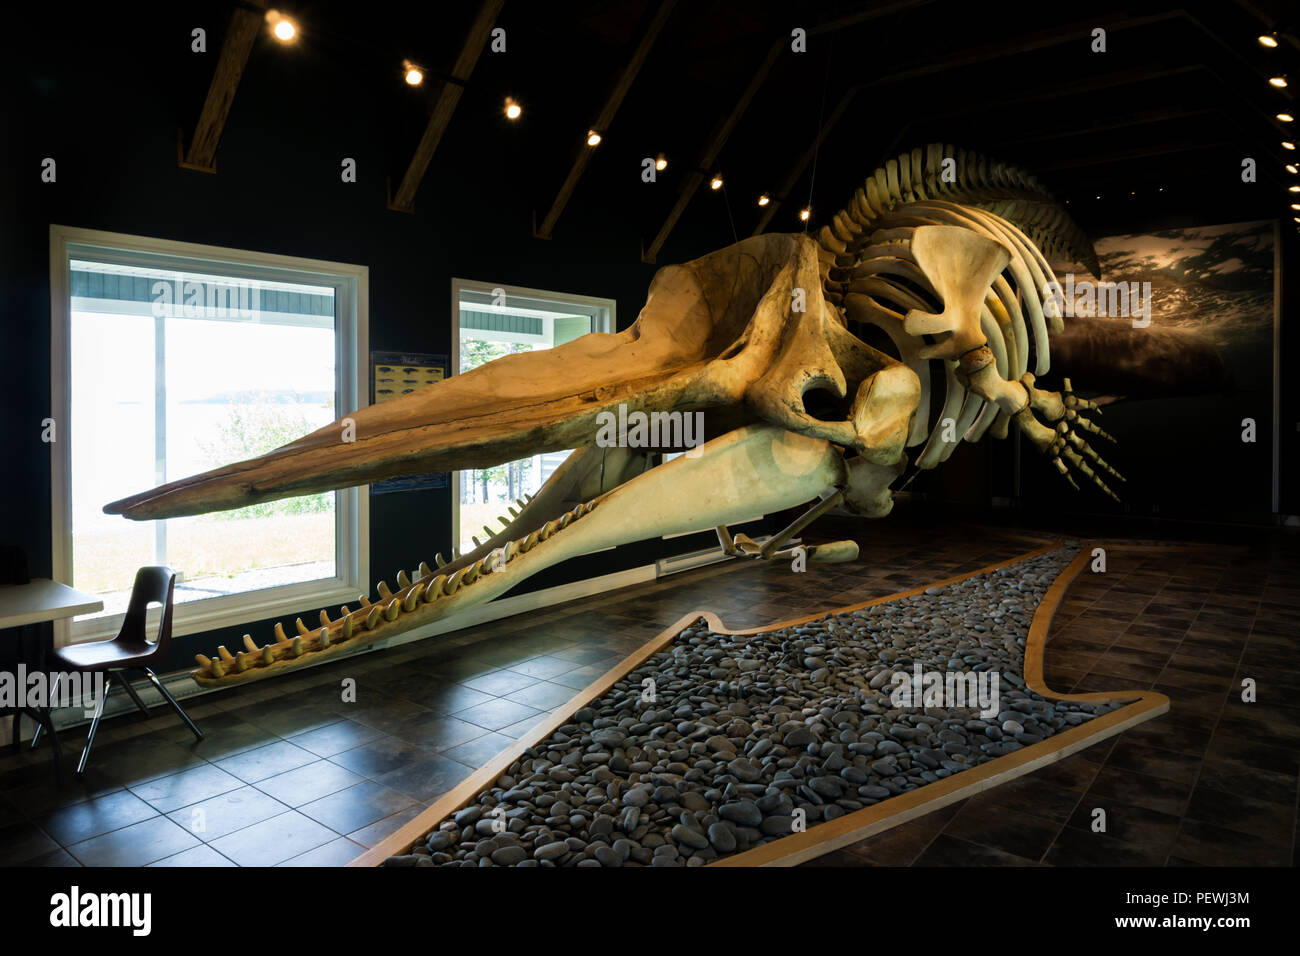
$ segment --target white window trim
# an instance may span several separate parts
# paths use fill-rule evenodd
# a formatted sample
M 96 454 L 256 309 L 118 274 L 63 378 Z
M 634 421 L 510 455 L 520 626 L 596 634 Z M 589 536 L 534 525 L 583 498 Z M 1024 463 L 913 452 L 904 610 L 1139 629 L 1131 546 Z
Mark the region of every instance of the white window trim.
M 616 329 L 616 301 L 612 299 L 478 281 L 452 277 L 450 298 L 451 332 L 448 376 L 459 374 L 459 306 L 462 293 L 469 292 L 490 294 L 497 289 L 503 290 L 508 300 L 520 298 L 565 306 L 574 306 L 591 314 L 596 331 L 608 333 Z M 460 524 L 459 503 L 461 492 L 460 471 L 452 471 L 450 484 L 451 534 L 452 547 L 457 549 L 460 539 Z
M 69 246 L 99 246 L 105 249 L 201 259 L 233 268 L 277 269 L 302 276 L 312 276 L 335 287 L 340 329 L 336 334 L 336 388 L 341 400 L 336 411 L 340 417 L 368 405 L 368 267 L 51 224 L 50 231 L 51 357 L 51 417 L 56 421 L 56 441 L 51 445 L 52 575 L 60 582 L 72 584 L 71 509 L 71 422 L 70 288 Z M 336 509 L 336 560 L 340 568 L 336 577 L 174 605 L 172 634 L 181 636 L 355 600 L 358 594 L 369 591 L 369 487 L 365 485 L 339 491 L 340 508 Z M 100 617 L 93 632 L 77 635 L 77 641 L 113 637 L 121 627 L 122 615 Z M 56 645 L 68 644 L 71 631 L 68 620 L 55 623 Z

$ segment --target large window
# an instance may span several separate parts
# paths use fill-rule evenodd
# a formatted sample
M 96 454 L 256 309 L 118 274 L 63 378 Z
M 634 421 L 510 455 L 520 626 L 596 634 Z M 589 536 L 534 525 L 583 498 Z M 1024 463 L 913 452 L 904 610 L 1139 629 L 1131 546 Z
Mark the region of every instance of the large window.
M 161 563 L 178 572 L 176 630 L 184 633 L 353 598 L 363 587 L 364 496 L 354 489 L 284 499 L 236 510 L 168 520 L 137 522 L 102 513 L 103 504 L 169 481 L 261 454 L 329 423 L 359 405 L 356 368 L 364 340 L 365 269 L 54 227 L 52 241 L 55 443 L 55 560 L 59 578 L 103 598 L 104 612 L 74 621 L 68 634 L 74 640 L 111 634 L 119 626 L 137 567 Z
M 552 348 L 591 332 L 612 331 L 615 305 L 612 300 L 453 280 L 453 313 L 456 317 L 454 373 L 463 373 L 504 355 Z M 506 506 L 527 494 L 534 494 L 569 452 L 555 451 L 485 469 L 456 472 L 453 525 L 457 535 L 457 547 L 462 553 L 475 548 L 474 537 L 486 538 L 485 525 L 498 532 L 498 517 L 507 514 Z

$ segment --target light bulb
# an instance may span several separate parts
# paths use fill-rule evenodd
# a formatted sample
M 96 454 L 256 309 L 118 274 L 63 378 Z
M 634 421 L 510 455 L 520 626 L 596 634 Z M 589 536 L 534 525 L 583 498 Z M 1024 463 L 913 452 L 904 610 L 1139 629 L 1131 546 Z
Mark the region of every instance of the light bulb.
M 723 181 L 720 175 L 715 175 L 710 182 L 710 188 L 716 191 L 722 187 Z
M 767 206 L 770 202 L 770 196 L 764 192 L 758 199 L 758 204 L 761 208 Z
M 520 117 L 522 110 L 520 105 L 511 97 L 507 97 L 505 101 L 505 114 L 508 119 L 514 120 Z
M 600 134 L 593 130 L 589 130 L 586 142 L 588 146 L 596 146 L 600 143 L 602 138 Z

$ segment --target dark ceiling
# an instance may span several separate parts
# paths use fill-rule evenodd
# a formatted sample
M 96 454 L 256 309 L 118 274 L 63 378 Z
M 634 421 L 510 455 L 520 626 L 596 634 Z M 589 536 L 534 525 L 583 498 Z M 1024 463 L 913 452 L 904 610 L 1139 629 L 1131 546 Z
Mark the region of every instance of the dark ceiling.
M 555 229 L 557 236 L 611 210 L 634 221 L 644 244 L 659 232 L 687 177 L 776 42 L 783 49 L 707 173 L 722 172 L 725 190 L 699 189 L 659 258 L 671 262 L 702 252 L 691 236 L 750 235 L 760 218 L 756 197 L 765 190 L 785 199 L 767 229 L 798 230 L 797 210 L 811 201 L 814 227 L 825 220 L 876 165 L 903 149 L 939 139 L 1015 162 L 1045 181 L 1093 235 L 1129 225 L 1291 217 L 1284 162 L 1300 160 L 1280 145 L 1300 132 L 1272 118 L 1279 110 L 1300 113 L 1292 95 L 1300 82 L 1300 27 L 1287 0 L 1225 0 L 1177 5 L 1121 3 L 994 5 L 953 0 L 766 3 L 753 0 L 679 0 Z M 660 1 L 508 0 L 497 23 L 507 30 L 507 53 L 482 55 L 416 198 L 417 209 L 454 173 L 459 188 L 509 190 L 541 220 L 599 111 Z M 475 0 L 421 4 L 301 2 L 281 5 L 302 27 L 292 48 L 259 39 L 247 68 L 249 78 L 236 98 L 266 95 L 274 70 L 325 70 L 383 120 L 386 175 L 398 183 L 479 5 Z M 211 75 L 212 58 L 189 57 L 168 68 L 179 117 L 196 117 Z M 210 24 L 210 49 L 217 49 L 232 7 L 229 2 L 202 2 L 165 12 L 170 30 Z M 641 160 L 663 152 L 671 163 L 653 186 L 641 182 Z M 425 66 L 430 78 L 417 90 L 401 82 L 403 57 Z M 1255 38 L 1290 17 L 1278 49 L 1264 49 Z M 500 105 L 507 94 L 521 101 L 525 115 L 515 124 L 504 120 Z M 137 55 L 119 59 L 117 68 L 147 72 L 158 67 Z M 794 27 L 808 29 L 807 53 L 789 51 Z M 1258 183 L 1241 182 L 1242 159 L 1258 162 Z M 1291 74 L 1292 86 L 1280 92 L 1266 82 L 1274 74 Z M 1091 51 L 1094 27 L 1106 30 L 1106 52 Z M 839 112 L 820 149 L 811 149 L 823 125 Z

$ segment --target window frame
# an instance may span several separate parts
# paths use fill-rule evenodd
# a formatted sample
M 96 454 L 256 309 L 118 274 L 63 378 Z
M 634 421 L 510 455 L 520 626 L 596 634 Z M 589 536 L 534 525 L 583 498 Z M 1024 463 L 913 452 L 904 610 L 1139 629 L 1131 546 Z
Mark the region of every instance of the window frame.
M 102 258 L 152 256 L 194 260 L 195 268 L 221 269 L 221 274 L 333 286 L 335 297 L 335 379 L 336 413 L 340 418 L 368 405 L 368 266 L 364 266 L 52 224 L 50 228 L 51 386 L 51 416 L 57 425 L 51 448 L 51 502 L 52 572 L 55 580 L 72 585 L 71 438 L 75 424 L 71 419 L 71 258 L 88 253 Z M 303 609 L 349 602 L 369 588 L 369 486 L 338 489 L 335 512 L 335 577 L 174 604 L 173 635 L 182 636 L 298 612 Z M 121 626 L 123 615 L 108 615 L 84 621 L 55 621 L 56 645 L 114 637 Z
M 523 308 L 549 308 L 557 306 L 567 307 L 570 312 L 588 314 L 592 320 L 593 331 L 611 333 L 617 328 L 617 304 L 615 299 L 566 293 L 453 277 L 451 281 L 451 298 L 450 302 L 451 328 L 448 377 L 459 374 L 460 301 L 464 292 L 490 295 L 499 289 L 505 292 L 507 304 Z M 458 547 L 460 536 L 461 471 L 452 471 L 450 480 L 451 538 L 452 548 Z

